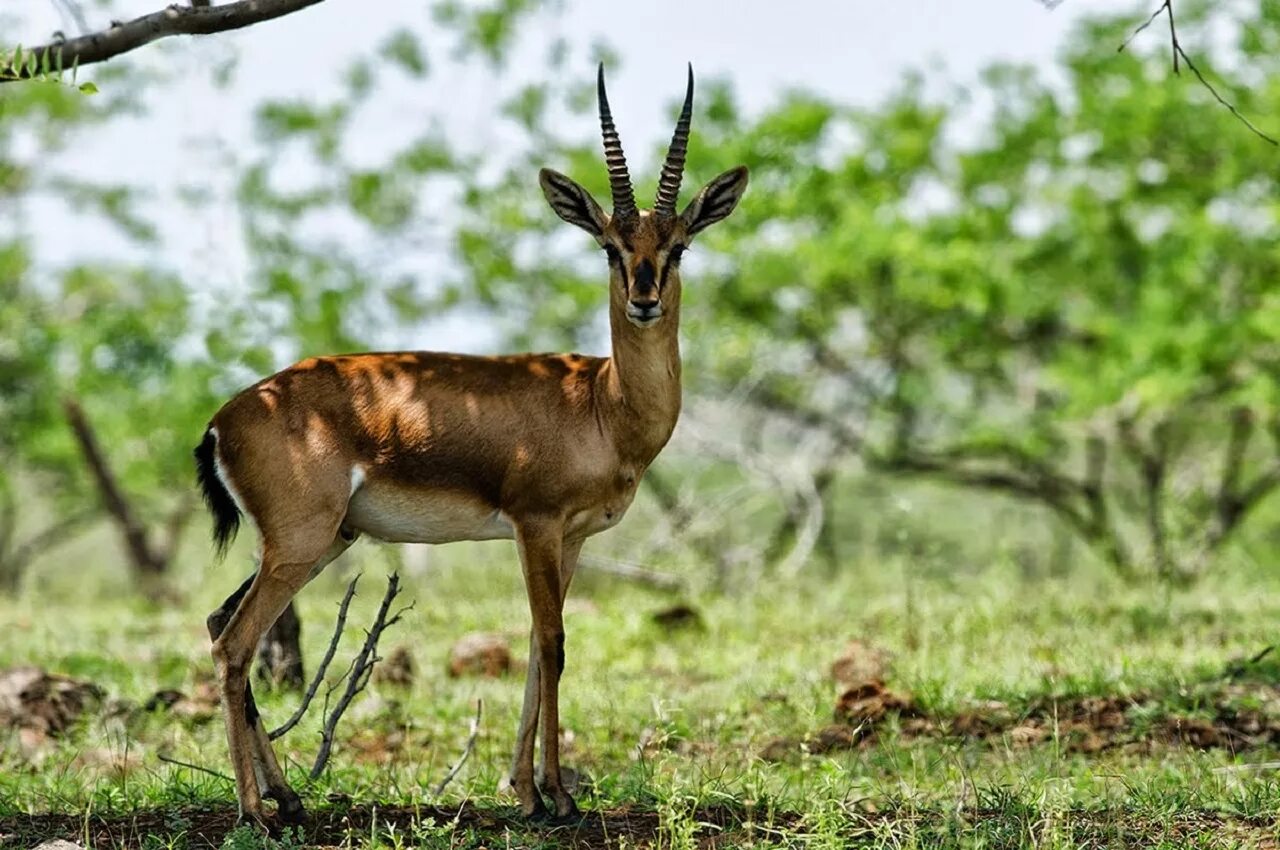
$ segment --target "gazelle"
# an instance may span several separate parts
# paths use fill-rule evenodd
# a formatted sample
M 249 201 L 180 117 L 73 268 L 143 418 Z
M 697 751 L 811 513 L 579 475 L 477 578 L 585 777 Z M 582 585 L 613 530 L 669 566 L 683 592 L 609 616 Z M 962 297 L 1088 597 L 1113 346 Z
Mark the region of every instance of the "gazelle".
M 620 141 L 609 110 L 602 65 L 598 75 L 598 104 L 613 204 L 611 216 L 571 178 L 546 168 L 539 173 L 543 193 L 558 217 L 587 231 L 608 255 L 612 357 L 602 358 L 571 354 L 482 357 L 423 352 L 371 353 L 306 359 L 242 391 L 214 414 L 196 454 L 199 483 L 215 520 L 214 541 L 223 551 L 247 514 L 260 534 L 259 569 L 208 618 L 241 817 L 262 820 L 262 797 L 276 799 L 281 820 L 298 821 L 305 816 L 301 801 L 285 781 L 256 708 L 246 676 L 258 641 L 303 586 L 363 534 L 386 541 L 431 543 L 508 538 L 517 544 L 532 615 L 529 666 L 510 780 L 526 816 L 546 815 L 533 766 L 535 734 L 541 721 L 543 791 L 552 800 L 556 818 L 573 816 L 577 807 L 560 780 L 558 688 L 564 664 L 563 604 L 584 539 L 616 524 L 630 505 L 642 474 L 671 437 L 681 406 L 681 367 L 678 339 L 681 255 L 695 234 L 732 213 L 748 183 L 746 167 L 733 168 L 712 181 L 680 212 L 675 211 L 689 135 L 693 96 L 693 70 L 651 211 L 638 210 Z

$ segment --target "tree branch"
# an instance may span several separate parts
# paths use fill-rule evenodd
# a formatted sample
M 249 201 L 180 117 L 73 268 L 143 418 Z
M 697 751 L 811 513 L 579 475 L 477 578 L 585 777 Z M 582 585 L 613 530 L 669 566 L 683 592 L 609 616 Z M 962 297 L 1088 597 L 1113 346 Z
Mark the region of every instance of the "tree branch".
M 1144 445 L 1136 430 L 1135 423 L 1132 418 L 1124 417 L 1116 424 L 1121 444 L 1130 455 L 1139 470 L 1144 489 L 1145 517 L 1151 544 L 1151 552 L 1158 574 L 1166 579 L 1173 575 L 1164 516 L 1163 499 L 1169 449 L 1169 427 L 1167 421 L 1158 422 L 1151 429 L 1150 446 Z
M 63 400 L 64 412 L 100 494 L 104 507 L 120 527 L 133 567 L 140 577 L 153 578 L 164 573 L 167 565 L 161 554 L 150 545 L 146 529 L 138 519 L 108 462 L 92 427 L 77 401 L 69 397 Z
M 156 12 L 122 23 L 115 23 L 107 29 L 75 38 L 21 49 L 0 64 L 0 82 L 31 79 L 105 61 L 162 38 L 178 35 L 205 35 L 239 29 L 293 13 L 318 3 L 323 0 L 241 0 L 217 6 L 187 6 L 174 4 Z
M 367 633 L 366 641 L 352 664 L 344 692 L 324 723 L 321 746 L 310 772 L 310 778 L 314 781 L 321 776 L 330 756 L 338 722 L 356 695 L 367 685 L 374 666 L 381 659 L 376 655 L 378 642 L 384 630 L 397 622 L 407 608 L 402 609 L 393 616 L 388 617 L 390 606 L 399 593 L 399 575 L 394 573 L 389 578 L 387 588 L 373 624 Z
M 269 739 L 273 741 L 288 733 L 303 717 L 315 695 L 335 654 L 344 629 L 349 607 L 356 590 L 360 575 L 356 575 L 349 584 L 340 605 L 333 635 L 325 654 L 311 682 L 307 688 L 299 706 L 286 722 L 269 733 Z
M 1225 99 L 1205 77 L 1195 63 L 1182 47 L 1177 34 L 1174 8 L 1172 0 L 1163 0 L 1146 21 L 1135 29 L 1133 33 L 1119 46 L 1118 51 L 1123 51 L 1136 36 L 1151 25 L 1162 12 L 1167 14 L 1169 27 L 1173 69 L 1175 75 L 1180 75 L 1179 60 L 1181 59 L 1213 97 L 1252 132 L 1259 137 L 1274 146 L 1280 146 L 1280 141 L 1264 132 L 1255 125 L 1236 108 L 1234 104 Z
M 684 589 L 686 581 L 680 576 L 653 570 L 643 566 L 614 559 L 591 555 L 582 555 L 579 562 L 582 567 L 621 579 L 634 582 L 661 590 L 673 591 Z
M 1247 407 L 1239 406 L 1232 410 L 1229 432 L 1224 455 L 1222 476 L 1217 493 L 1214 497 L 1215 523 L 1208 535 L 1206 546 L 1211 551 L 1217 549 L 1238 523 L 1241 516 L 1242 508 L 1240 481 L 1246 455 L 1255 427 L 1253 414 Z
M 42 553 L 66 541 L 70 535 L 80 527 L 92 521 L 98 515 L 96 510 L 86 509 L 71 514 L 60 519 L 38 532 L 29 539 L 14 548 L 12 553 L 6 560 L 15 573 L 20 575 L 28 564 Z

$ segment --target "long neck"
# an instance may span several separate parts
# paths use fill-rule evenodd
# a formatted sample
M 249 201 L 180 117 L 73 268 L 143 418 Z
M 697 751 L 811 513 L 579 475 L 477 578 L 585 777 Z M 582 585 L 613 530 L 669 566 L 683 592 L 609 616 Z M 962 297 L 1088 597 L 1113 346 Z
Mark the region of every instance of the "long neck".
M 635 453 L 646 465 L 662 449 L 674 429 L 681 408 L 681 364 L 679 346 L 679 305 L 677 301 L 669 306 L 659 323 L 651 328 L 638 328 L 626 318 L 623 307 L 616 305 L 610 311 L 612 357 L 604 377 L 606 381 L 606 396 L 611 402 L 610 424 L 624 450 Z

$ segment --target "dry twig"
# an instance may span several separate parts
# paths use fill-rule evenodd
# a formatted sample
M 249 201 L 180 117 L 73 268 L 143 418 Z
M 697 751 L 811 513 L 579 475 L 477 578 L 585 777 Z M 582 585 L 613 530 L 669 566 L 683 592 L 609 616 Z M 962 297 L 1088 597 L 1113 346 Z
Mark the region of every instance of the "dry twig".
M 470 724 L 469 735 L 463 753 L 459 759 L 437 786 L 435 790 L 435 796 L 440 796 L 448 785 L 458 774 L 472 753 L 478 733 L 482 716 L 483 704 L 482 699 L 477 699 L 476 713 Z
M 158 761 L 178 766 L 183 767 L 210 775 L 228 782 L 234 782 L 233 778 L 219 772 L 203 766 L 178 760 L 164 754 L 157 754 Z
M 412 604 L 401 609 L 392 616 L 388 616 L 391 604 L 399 593 L 399 575 L 394 573 L 389 577 L 387 590 L 384 595 L 374 622 L 368 631 L 365 643 L 345 676 L 347 684 L 342 696 L 326 718 L 322 732 L 321 746 L 310 772 L 310 777 L 313 781 L 321 776 L 330 756 L 337 724 L 356 695 L 366 687 L 375 664 L 380 660 L 376 653 L 378 641 L 384 630 L 399 621 L 404 612 L 412 608 Z M 329 693 L 336 687 L 336 683 L 326 694 L 326 707 Z
M 1274 146 L 1280 146 L 1280 141 L 1261 130 L 1239 111 L 1234 104 L 1224 98 L 1206 78 L 1192 59 L 1183 48 L 1178 38 L 1173 0 L 1163 0 L 1146 21 L 1136 28 L 1132 34 L 1119 46 L 1118 51 L 1123 51 L 1137 35 L 1149 27 L 1162 13 L 1166 13 L 1169 26 L 1173 70 L 1176 75 L 1180 75 L 1179 61 L 1186 64 L 1202 85 L 1210 92 L 1217 102 L 1226 108 L 1253 133 Z
M 653 570 L 649 568 L 615 559 L 592 555 L 582 555 L 579 562 L 580 566 L 618 578 L 634 582 L 661 590 L 681 590 L 685 585 L 685 580 L 680 576 Z
M 288 733 L 303 717 L 315 695 L 334 656 L 344 629 L 350 603 L 355 594 L 360 575 L 356 575 L 349 584 L 340 605 L 333 635 L 325 654 L 311 682 L 305 691 L 302 701 L 291 717 L 283 724 L 269 733 L 269 739 L 275 740 Z

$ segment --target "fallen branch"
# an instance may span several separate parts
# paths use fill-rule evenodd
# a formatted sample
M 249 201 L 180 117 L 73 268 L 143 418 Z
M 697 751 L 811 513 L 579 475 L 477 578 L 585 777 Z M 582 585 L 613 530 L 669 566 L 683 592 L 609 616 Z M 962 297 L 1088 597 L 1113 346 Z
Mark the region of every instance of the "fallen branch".
M 649 569 L 641 566 L 598 556 L 584 556 L 579 561 L 581 566 L 619 578 L 664 590 L 680 590 L 686 583 L 682 577 Z
M 449 771 L 435 789 L 435 796 L 440 796 L 448 785 L 458 774 L 472 753 L 478 733 L 482 715 L 483 703 L 482 699 L 477 699 L 476 713 L 470 724 L 469 735 L 463 752 L 457 763 Z
M 222 5 L 169 5 L 164 9 L 124 22 L 113 22 L 108 29 L 77 37 L 12 51 L 12 56 L 0 62 L 0 82 L 35 79 L 110 59 L 162 38 L 178 35 L 205 35 L 239 29 L 297 12 L 323 0 L 240 0 Z
M 311 682 L 307 687 L 300 705 L 285 723 L 269 732 L 269 738 L 274 741 L 292 730 L 305 714 L 317 691 L 334 656 L 344 629 L 350 603 L 355 594 L 357 583 L 361 576 L 357 575 L 350 582 L 340 605 L 333 635 L 325 654 Z
M 314 781 L 322 775 L 331 753 L 337 724 L 356 695 L 366 687 L 375 664 L 380 660 L 376 653 L 378 642 L 384 630 L 399 621 L 404 612 L 412 608 L 412 604 L 399 610 L 394 616 L 387 617 L 391 604 L 399 593 L 399 575 L 394 573 L 389 577 L 387 590 L 384 595 L 374 622 L 368 631 L 365 643 L 345 676 L 347 683 L 344 692 L 324 723 L 321 746 L 310 772 L 310 778 Z

